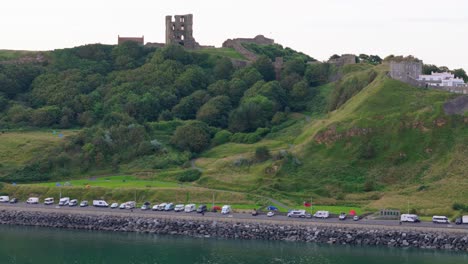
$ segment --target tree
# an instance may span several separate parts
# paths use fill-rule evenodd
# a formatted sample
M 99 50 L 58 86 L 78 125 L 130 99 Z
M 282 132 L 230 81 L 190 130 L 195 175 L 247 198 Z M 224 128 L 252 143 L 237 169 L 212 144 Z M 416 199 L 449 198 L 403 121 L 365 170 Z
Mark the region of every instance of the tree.
M 207 89 L 210 94 L 214 96 L 227 95 L 229 94 L 229 82 L 225 80 L 220 80 L 216 82 L 209 85 Z
M 257 69 L 260 74 L 262 75 L 264 80 L 266 81 L 270 81 L 275 80 L 276 74 L 275 75 L 275 70 L 271 60 L 266 56 L 261 56 L 257 58 L 257 60 L 251 65 L 256 69 Z
M 296 74 L 300 76 L 303 76 L 305 71 L 306 65 L 303 60 L 302 60 L 298 58 L 288 61 L 284 64 L 283 75 L 284 76 L 285 75 Z
M 206 123 L 211 126 L 221 127 L 223 128 L 227 127 L 228 123 L 228 115 L 231 110 L 231 103 L 229 97 L 225 96 L 218 96 L 211 99 L 205 104 L 200 108 L 197 114 L 197 119 Z
M 213 69 L 213 72 L 216 79 L 222 79 L 229 80 L 234 70 L 234 68 L 230 59 L 223 57 L 217 61 Z
M 314 87 L 317 86 L 324 84 L 328 82 L 329 70 L 329 64 L 325 63 L 317 64 L 319 63 L 315 64 L 312 64 L 307 66 L 305 73 L 305 79 L 308 81 L 309 85 Z
M 457 69 L 453 70 L 453 75 L 454 73 L 455 77 L 461 78 L 466 82 L 468 82 L 468 78 L 467 74 L 464 69 L 460 68 L 461 69 Z
M 267 126 L 274 113 L 273 108 L 274 110 L 275 104 L 265 96 L 259 95 L 253 97 L 245 99 L 240 106 L 231 113 L 229 119 L 229 129 L 233 132 L 253 132 L 258 128 Z
M 60 118 L 61 111 L 58 107 L 54 106 L 47 106 L 34 110 L 31 117 L 31 120 L 34 126 L 43 127 L 45 127 L 50 126 L 59 122 Z
M 174 117 L 179 118 L 183 120 L 195 119 L 198 109 L 207 102 L 210 98 L 209 94 L 203 90 L 199 90 L 188 96 L 183 98 L 172 110 Z
M 199 153 L 205 149 L 209 146 L 211 137 L 208 126 L 205 123 L 197 121 L 193 121 L 178 127 L 177 128 L 171 140 L 172 144 L 173 144 L 178 148 L 182 150 L 187 150 L 195 153 Z
M 257 82 L 259 81 L 263 78 L 261 73 L 255 68 L 251 66 L 244 68 L 236 71 L 233 75 L 233 80 L 238 79 L 244 81 L 247 87 L 249 87 L 253 85 Z

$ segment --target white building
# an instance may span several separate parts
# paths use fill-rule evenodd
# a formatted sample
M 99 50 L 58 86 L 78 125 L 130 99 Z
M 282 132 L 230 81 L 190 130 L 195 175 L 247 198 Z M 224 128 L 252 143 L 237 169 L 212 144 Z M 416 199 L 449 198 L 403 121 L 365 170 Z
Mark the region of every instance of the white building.
M 456 78 L 454 74 L 447 72 L 439 73 L 431 72 L 431 75 L 420 75 L 418 79 L 420 81 L 422 81 L 426 83 L 431 86 L 453 87 L 461 87 L 466 86 L 464 80 L 460 78 Z

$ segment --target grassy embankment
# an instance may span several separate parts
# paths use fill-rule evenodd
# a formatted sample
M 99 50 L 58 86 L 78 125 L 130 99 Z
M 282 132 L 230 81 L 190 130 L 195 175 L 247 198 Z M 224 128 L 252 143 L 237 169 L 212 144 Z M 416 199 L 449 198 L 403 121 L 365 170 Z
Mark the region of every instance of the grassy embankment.
M 189 195 L 209 204 L 213 192 L 240 196 L 220 198 L 229 203 L 250 205 L 271 203 L 258 197 L 263 196 L 273 197 L 293 208 L 301 204 L 303 200 L 312 197 L 313 204 L 322 204 L 330 207 L 314 207 L 314 210 L 325 208 L 335 213 L 350 210 L 341 206 L 351 205 L 352 209 L 370 211 L 382 208 L 397 208 L 405 211 L 409 200 L 411 210 L 423 215 L 440 214 L 454 215 L 451 205 L 455 202 L 468 204 L 467 192 L 468 188 L 466 165 L 468 133 L 464 117 L 444 115 L 442 108 L 444 102 L 455 95 L 443 92 L 418 89 L 389 79 L 385 74 L 385 66 L 379 66 L 374 69 L 378 74 L 374 81 L 357 92 L 343 105 L 336 110 L 327 114 L 314 113 L 311 119 L 302 114 L 294 114 L 284 127 L 273 132 L 260 142 L 248 145 L 244 144 L 228 143 L 210 149 L 200 155 L 195 164 L 203 170 L 202 178 L 197 182 L 183 188 L 171 186 L 171 177 L 164 176 L 166 172 L 150 172 L 154 186 L 142 179 L 136 179 L 138 183 L 130 181 L 123 184 L 110 182 L 108 187 L 94 187 L 87 190 L 83 187 L 69 187 L 83 197 L 97 196 L 112 199 L 130 199 L 140 187 L 145 194 L 142 199 L 150 198 L 158 201 L 166 199 L 184 202 Z M 294 166 L 287 162 L 269 161 L 239 167 L 234 165 L 236 160 L 242 158 L 252 158 L 257 146 L 267 146 L 273 154 L 284 148 L 300 161 L 300 166 Z M 46 194 L 57 193 L 57 188 L 38 185 L 26 187 L 20 194 L 27 196 L 37 190 L 28 188 L 38 188 Z M 335 88 L 334 83 L 317 88 L 322 97 L 329 101 Z M 368 67 L 350 70 L 345 78 L 363 78 L 362 71 L 369 71 Z M 271 167 L 277 167 L 277 172 L 268 174 L 264 171 Z M 133 164 L 130 169 L 137 174 L 140 164 Z

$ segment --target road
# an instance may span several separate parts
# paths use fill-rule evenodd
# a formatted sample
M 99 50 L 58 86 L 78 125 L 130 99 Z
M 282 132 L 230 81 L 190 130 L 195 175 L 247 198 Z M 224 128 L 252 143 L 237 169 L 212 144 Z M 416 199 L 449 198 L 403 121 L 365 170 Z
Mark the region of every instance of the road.
M 443 231 L 452 230 L 458 232 L 464 232 L 468 233 L 468 225 L 442 224 L 435 224 L 431 222 L 411 223 L 404 223 L 400 224 L 398 220 L 380 220 L 362 219 L 358 221 L 354 221 L 350 218 L 343 221 L 337 218 L 319 219 L 313 218 L 309 219 L 305 218 L 292 218 L 282 215 L 276 215 L 272 217 L 268 217 L 264 214 L 259 214 L 257 217 L 250 214 L 240 213 L 233 213 L 228 215 L 224 215 L 220 213 L 207 212 L 203 215 L 194 212 L 190 213 L 169 211 L 153 211 L 149 210 L 145 211 L 136 208 L 132 210 L 89 207 L 73 207 L 52 205 L 17 203 L 16 204 L 0 203 L 0 210 L 5 209 L 24 211 L 59 212 L 63 212 L 81 214 L 98 214 L 146 217 L 183 219 L 223 221 L 234 222 L 260 222 L 276 224 L 307 225 L 350 227 L 401 229 L 415 230 L 420 229 L 440 230 Z

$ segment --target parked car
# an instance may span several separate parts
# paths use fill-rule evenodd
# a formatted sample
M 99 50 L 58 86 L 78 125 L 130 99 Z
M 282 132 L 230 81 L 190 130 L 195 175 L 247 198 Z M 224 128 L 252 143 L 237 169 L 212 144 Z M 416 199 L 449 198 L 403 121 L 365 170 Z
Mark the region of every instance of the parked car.
M 210 209 L 212 210 L 210 211 L 215 213 L 222 210 L 223 209 L 219 206 L 214 206 Z
M 77 199 L 74 199 L 70 200 L 70 201 L 68 205 L 71 207 L 77 206 L 78 204 L 78 200 Z
M 416 223 L 420 222 L 419 217 L 417 215 L 413 214 L 401 214 L 400 219 L 401 222 L 409 222 Z
M 339 216 L 339 220 L 346 220 L 347 216 L 347 214 L 343 212 L 341 212 Z
M 230 205 L 223 205 L 221 212 L 223 214 L 230 214 L 232 210 Z
M 315 218 L 320 218 L 324 219 L 329 217 L 329 212 L 327 211 L 317 211 L 314 215 Z
M 10 199 L 9 196 L 0 196 L 0 202 L 4 203 L 8 203 Z
M 49 197 L 49 198 L 44 199 L 44 204 L 46 205 L 50 205 L 54 204 L 54 198 Z
M 59 201 L 59 204 L 57 205 L 62 206 L 67 206 L 69 204 L 70 198 L 68 197 L 63 197 L 65 198 L 61 198 Z
M 93 200 L 93 206 L 96 207 L 107 207 L 109 206 L 107 202 L 103 200 Z
M 464 215 L 466 216 L 463 216 L 459 218 L 457 218 L 455 223 L 458 225 L 463 224 L 468 224 L 468 215 Z
M 39 202 L 39 198 L 35 197 L 31 197 L 25 202 L 28 204 L 38 204 Z
M 196 210 L 196 208 L 195 204 L 187 204 L 185 207 L 184 211 L 187 213 L 188 213 L 192 212 Z
M 126 205 L 126 203 L 122 203 L 121 205 L 120 203 L 119 209 L 125 209 Z
M 172 203 L 168 203 L 164 209 L 164 211 L 169 211 L 174 210 L 174 204 Z
M 448 224 L 450 223 L 448 218 L 445 216 L 433 216 L 432 218 L 432 222 L 437 224 L 439 223 Z
M 150 204 L 149 202 L 145 202 L 141 207 L 141 210 L 147 210 L 151 209 Z
M 353 217 L 353 221 L 359 221 L 360 219 L 361 218 L 357 215 L 356 215 Z
M 110 207 L 111 209 L 115 209 L 119 207 L 119 204 L 117 203 L 112 203 Z
M 129 201 L 125 203 L 125 207 L 123 208 L 127 209 L 131 209 L 130 210 L 135 208 L 136 206 L 136 202 L 134 201 Z
M 81 200 L 80 207 L 87 207 L 89 205 L 88 202 L 89 201 L 84 200 L 82 202 Z
M 255 208 L 252 212 L 252 216 L 258 216 L 259 213 L 258 212 Z
M 10 199 L 9 203 L 11 204 L 19 202 L 18 201 L 18 199 L 17 198 L 14 198 Z
M 158 205 L 157 210 L 160 211 L 164 211 L 167 205 L 167 203 L 162 203 Z
M 273 217 L 275 215 L 274 211 L 269 211 L 267 214 L 268 217 Z
M 201 206 L 200 204 L 197 210 L 197 213 L 203 213 L 207 211 L 207 206 L 203 204 Z
M 184 211 L 185 206 L 183 205 L 185 204 L 179 204 L 175 206 L 174 209 L 175 212 L 180 212 Z
M 157 211 L 158 210 L 158 206 L 160 205 L 156 204 L 152 207 L 152 211 Z
M 290 211 L 287 215 L 287 217 L 288 217 L 305 218 L 306 216 L 306 211 L 304 210 L 294 210 Z

